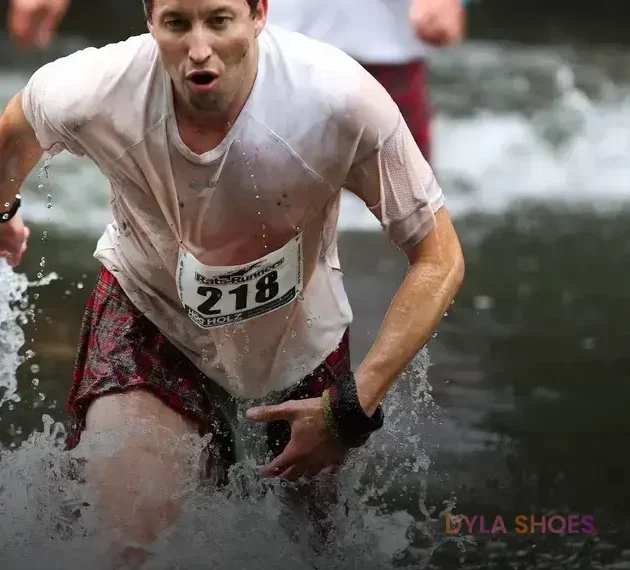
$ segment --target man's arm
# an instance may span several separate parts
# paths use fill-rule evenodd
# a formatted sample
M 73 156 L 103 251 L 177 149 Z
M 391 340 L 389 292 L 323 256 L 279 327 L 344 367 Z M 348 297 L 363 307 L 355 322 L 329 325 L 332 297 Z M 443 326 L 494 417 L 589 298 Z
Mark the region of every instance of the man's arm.
M 24 181 L 30 172 L 37 164 L 43 153 L 35 135 L 22 110 L 22 96 L 19 94 L 12 99 L 4 112 L 0 117 L 0 212 L 7 212 L 14 203 Z M 13 266 L 18 265 L 25 251 L 29 235 L 29 231 L 24 225 L 19 214 L 9 220 L 0 224 L 0 258 L 6 257 Z
M 4 112 L 0 117 L 0 211 L 6 210 L 5 204 L 14 202 L 21 186 L 28 175 L 41 159 L 43 152 L 37 140 L 35 133 L 25 117 L 22 107 L 22 96 L 20 92 L 9 103 Z
M 430 338 L 463 282 L 464 272 L 464 260 L 459 241 L 446 208 L 442 207 L 436 214 L 436 227 L 418 244 L 405 251 L 410 263 L 410 267 L 404 280 L 397 292 L 386 315 L 379 333 L 372 347 L 355 373 L 359 400 L 367 415 L 372 415 L 389 389 L 403 370 Z

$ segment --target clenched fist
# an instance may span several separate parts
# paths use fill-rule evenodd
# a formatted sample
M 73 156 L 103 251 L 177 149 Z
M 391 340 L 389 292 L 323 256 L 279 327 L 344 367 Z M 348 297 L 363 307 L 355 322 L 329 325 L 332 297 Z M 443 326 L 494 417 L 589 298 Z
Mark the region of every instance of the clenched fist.
M 466 12 L 461 0 L 411 0 L 409 10 L 409 18 L 418 38 L 428 43 L 438 46 L 444 46 L 459 43 L 465 35 L 466 23 Z
M 10 221 L 0 224 L 0 258 L 6 258 L 9 264 L 14 267 L 20 263 L 23 255 L 26 250 L 30 231 L 24 224 L 20 216 L 16 215 Z
M 12 35 L 25 47 L 44 47 L 49 43 L 55 34 L 58 26 L 69 6 L 71 0 L 10 0 L 9 28 Z

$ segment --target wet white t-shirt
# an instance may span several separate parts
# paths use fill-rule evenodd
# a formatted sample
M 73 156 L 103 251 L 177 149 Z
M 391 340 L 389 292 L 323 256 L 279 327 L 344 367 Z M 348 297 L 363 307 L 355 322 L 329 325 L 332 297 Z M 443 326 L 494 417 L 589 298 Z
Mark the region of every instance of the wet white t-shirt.
M 337 345 L 352 319 L 337 255 L 337 221 L 342 187 L 361 197 L 379 219 L 391 242 L 402 248 L 418 243 L 434 227 L 434 212 L 442 206 L 442 192 L 390 96 L 353 60 L 335 47 L 270 26 L 261 34 L 258 76 L 246 104 L 225 139 L 213 150 L 198 156 L 181 141 L 173 110 L 172 83 L 162 67 L 156 44 L 149 33 L 98 49 L 92 47 L 46 65 L 34 74 L 23 93 L 23 109 L 43 148 L 54 154 L 64 149 L 94 161 L 109 180 L 114 222 L 104 231 L 94 255 L 114 274 L 133 303 L 209 377 L 235 396 L 258 397 L 293 385 L 318 366 Z
M 403 64 L 425 58 L 428 53 L 428 45 L 418 39 L 408 17 L 410 0 L 269 0 L 268 22 L 289 30 L 299 32 L 337 47 L 364 64 Z

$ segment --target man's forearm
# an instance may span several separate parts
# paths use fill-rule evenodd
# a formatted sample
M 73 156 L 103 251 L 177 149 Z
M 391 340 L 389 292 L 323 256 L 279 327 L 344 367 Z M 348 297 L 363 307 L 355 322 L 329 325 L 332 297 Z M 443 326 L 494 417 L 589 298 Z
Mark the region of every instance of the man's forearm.
M 427 342 L 438 325 L 461 285 L 464 273 L 464 263 L 459 244 L 449 220 L 447 219 L 433 231 L 453 232 L 453 236 L 438 244 L 435 252 L 414 260 L 387 313 L 378 336 L 369 352 L 355 373 L 359 400 L 366 414 L 372 415 L 389 389 L 403 370 Z
M 37 141 L 34 133 L 25 118 L 21 106 L 21 96 L 19 95 L 11 100 L 0 119 L 0 211 L 6 210 L 5 204 L 12 204 L 25 179 L 42 157 L 43 152 Z

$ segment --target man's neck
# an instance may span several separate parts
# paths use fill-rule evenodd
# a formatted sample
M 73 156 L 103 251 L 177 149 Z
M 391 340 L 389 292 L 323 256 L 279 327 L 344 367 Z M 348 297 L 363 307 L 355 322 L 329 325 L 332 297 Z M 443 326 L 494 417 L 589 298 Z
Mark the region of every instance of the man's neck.
M 206 152 L 213 149 L 222 141 L 236 121 L 247 101 L 250 95 L 256 80 L 258 69 L 258 49 L 255 43 L 254 63 L 245 77 L 229 106 L 224 112 L 209 112 L 196 110 L 184 102 L 174 93 L 175 98 L 174 103 L 177 122 L 183 142 L 195 152 Z

